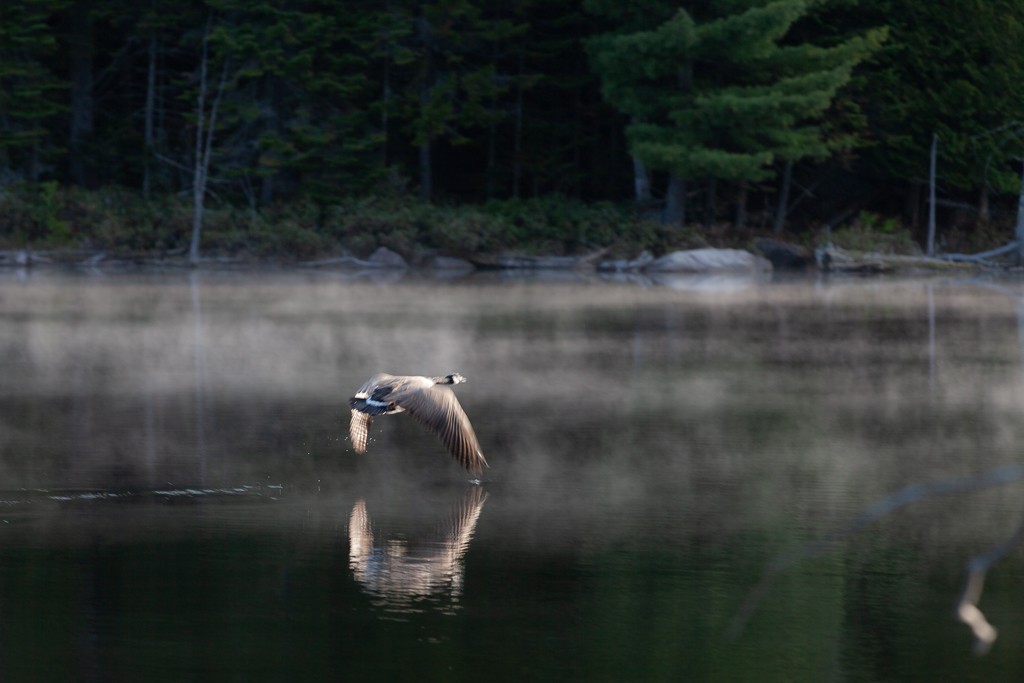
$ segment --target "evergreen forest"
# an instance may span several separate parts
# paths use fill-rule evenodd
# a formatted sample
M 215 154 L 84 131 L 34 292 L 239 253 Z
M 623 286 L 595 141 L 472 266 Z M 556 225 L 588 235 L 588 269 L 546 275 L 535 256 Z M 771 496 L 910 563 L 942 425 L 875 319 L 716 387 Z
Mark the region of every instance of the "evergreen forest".
M 753 235 L 780 235 L 806 243 L 825 230 L 857 229 L 921 244 L 930 207 L 937 213 L 941 246 L 969 251 L 1012 239 L 1024 154 L 1024 3 L 1019 0 L 547 0 L 139 0 L 4 0 L 0 5 L 0 248 L 93 248 L 125 252 L 218 253 L 311 258 L 345 251 L 362 255 L 383 244 L 411 257 L 435 251 L 460 255 L 510 249 L 560 254 L 610 247 L 631 251 L 684 245 L 743 243 Z M 930 158 L 935 151 L 936 200 L 929 202 Z

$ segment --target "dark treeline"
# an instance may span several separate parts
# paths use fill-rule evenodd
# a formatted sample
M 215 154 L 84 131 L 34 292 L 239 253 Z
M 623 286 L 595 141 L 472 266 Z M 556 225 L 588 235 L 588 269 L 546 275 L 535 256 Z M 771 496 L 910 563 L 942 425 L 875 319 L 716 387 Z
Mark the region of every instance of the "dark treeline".
M 694 0 L 680 5 L 662 0 L 369 0 L 271 2 L 264 0 L 143 0 L 7 0 L 0 4 L 0 188 L 127 189 L 145 199 L 183 195 L 195 200 L 198 231 L 204 200 L 261 213 L 283 203 L 306 202 L 324 210 L 348 198 L 387 195 L 451 205 L 560 195 L 571 200 L 633 202 L 668 224 L 734 225 L 766 231 L 820 226 L 855 216 L 886 216 L 919 230 L 926 216 L 929 151 L 937 135 L 939 203 L 947 233 L 972 233 L 1016 209 L 1019 183 L 1024 93 L 1024 2 L 1017 0 Z

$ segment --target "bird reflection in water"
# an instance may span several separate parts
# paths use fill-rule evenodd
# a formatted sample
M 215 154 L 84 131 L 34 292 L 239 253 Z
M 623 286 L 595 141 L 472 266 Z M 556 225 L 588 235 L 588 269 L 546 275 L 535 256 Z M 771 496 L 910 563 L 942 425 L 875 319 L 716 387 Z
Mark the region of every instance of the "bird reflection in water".
M 421 612 L 428 606 L 445 613 L 452 613 L 457 607 L 463 584 L 463 559 L 468 549 L 487 495 L 478 485 L 468 489 L 440 523 L 434 533 L 411 541 L 401 538 L 375 536 L 365 501 L 361 498 L 354 505 L 349 518 L 349 565 L 356 580 L 376 605 L 392 612 Z

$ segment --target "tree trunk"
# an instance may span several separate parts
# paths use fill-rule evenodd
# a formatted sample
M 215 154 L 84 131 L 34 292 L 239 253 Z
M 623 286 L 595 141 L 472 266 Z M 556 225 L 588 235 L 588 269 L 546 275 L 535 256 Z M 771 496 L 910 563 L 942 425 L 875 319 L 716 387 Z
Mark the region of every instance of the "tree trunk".
M 926 252 L 928 256 L 933 256 L 935 252 L 936 214 L 936 176 L 937 154 L 938 138 L 937 133 L 933 133 L 933 136 L 930 155 L 929 199 L 928 227 Z
M 516 99 L 514 119 L 513 156 L 513 170 L 512 197 L 518 199 L 521 193 L 521 186 L 523 167 L 522 150 L 523 146 L 524 110 L 524 57 L 521 49 L 518 58 L 518 73 L 516 83 Z
M 264 112 L 265 130 L 270 132 L 275 136 L 280 137 L 280 118 L 278 114 L 279 109 L 278 90 L 275 78 L 266 78 L 263 85 L 263 101 L 262 108 Z M 273 168 L 281 166 L 272 161 L 266 171 L 259 176 L 260 182 L 260 206 L 268 206 L 273 202 L 275 193 L 277 189 L 277 175 Z M 273 160 L 278 157 L 277 151 L 267 150 L 262 154 Z
M 648 170 L 643 162 L 636 155 L 631 155 L 634 177 L 635 202 L 642 205 L 650 203 L 652 198 L 651 191 L 650 176 Z M 629 123 L 634 124 L 639 122 L 637 117 L 633 117 Z
M 205 103 L 207 84 L 208 58 L 207 47 L 211 21 L 208 21 L 203 40 L 200 67 L 200 76 L 199 89 L 197 97 L 193 184 L 193 220 L 189 254 L 189 261 L 193 266 L 199 263 L 199 245 L 203 220 L 206 179 L 204 175 L 204 158 L 203 149 L 205 117 L 206 119 Z
M 777 235 L 781 234 L 785 224 L 785 220 L 788 212 L 789 200 L 791 190 L 793 161 L 786 161 L 783 172 L 782 180 L 782 184 L 780 188 L 773 226 L 773 233 Z
M 497 122 L 493 120 L 488 123 L 485 181 L 485 197 L 488 201 L 494 198 L 496 178 L 498 174 L 497 157 Z M 497 96 L 492 93 L 489 99 L 491 111 L 498 111 Z M 492 59 L 497 59 L 492 53 Z
M 424 202 L 430 202 L 433 196 L 432 151 L 432 144 L 429 132 L 421 132 L 423 138 L 419 145 L 419 166 L 420 178 L 419 199 Z M 419 99 L 421 111 L 426 111 L 430 97 L 430 86 L 425 79 L 420 86 Z
M 708 177 L 707 182 L 707 192 L 704 225 L 709 228 L 713 226 L 717 217 L 717 178 L 713 177 Z
M 638 157 L 632 155 L 632 159 L 634 174 L 635 200 L 638 204 L 645 205 L 650 203 L 652 199 L 649 173 L 646 167 Z
M 494 196 L 495 177 L 497 174 L 496 149 L 496 126 L 492 122 L 488 127 L 488 139 L 486 159 L 485 182 L 484 194 L 487 201 L 491 200 Z M 492 98 L 492 108 L 494 105 L 494 98 Z
M 42 173 L 42 163 L 41 159 L 40 146 L 38 141 L 33 143 L 29 166 L 29 180 L 34 183 L 38 181 Z
M 260 201 L 259 206 L 252 206 L 254 215 L 258 210 L 260 206 L 266 207 L 273 202 L 276 187 L 275 176 L 271 174 L 267 174 L 260 177 Z
M 1021 182 L 1018 198 L 1018 204 L 1015 233 L 1015 238 L 1017 242 L 1017 257 L 1018 265 L 1024 265 L 1024 163 L 1022 163 Z
M 421 118 L 428 110 L 431 94 L 431 90 L 435 80 L 435 73 L 433 67 L 433 30 L 423 10 L 416 21 L 418 39 L 425 53 L 419 73 L 419 101 Z M 428 130 L 419 130 L 419 159 L 420 184 L 419 193 L 420 201 L 429 202 L 433 199 L 432 146 L 434 131 Z
M 419 145 L 420 188 L 419 196 L 421 201 L 426 202 L 430 202 L 433 195 L 432 158 L 431 142 L 425 141 Z
M 148 51 L 147 83 L 144 116 L 144 155 L 143 178 L 143 195 L 147 200 L 150 195 L 151 185 L 152 163 L 155 151 L 154 145 L 156 86 L 157 56 L 157 41 L 155 32 L 150 37 Z
M 738 187 L 738 192 L 736 202 L 736 213 L 734 223 L 735 229 L 742 229 L 746 226 L 747 213 L 748 186 L 746 182 L 741 182 Z
M 197 98 L 197 115 L 195 149 L 195 161 L 193 177 L 193 197 L 194 207 L 192 233 L 189 252 L 189 261 L 193 266 L 199 263 L 199 247 L 204 214 L 204 203 L 213 144 L 213 138 L 216 122 L 217 112 L 226 82 L 228 68 L 226 59 L 216 94 L 207 119 L 205 103 L 207 91 L 208 53 L 208 38 L 212 23 L 212 18 L 208 20 L 203 40 L 200 68 L 199 92 Z
M 80 0 L 73 5 L 70 13 L 72 26 L 69 44 L 70 72 L 70 92 L 69 169 L 72 181 L 83 186 L 89 186 L 92 179 L 86 144 L 93 131 L 94 124 L 93 25 L 92 19 L 93 13 L 87 2 Z
M 381 161 L 382 167 L 386 172 L 389 162 L 389 120 L 391 97 L 391 84 L 390 82 L 391 72 L 390 68 L 392 59 L 392 53 L 390 37 L 387 37 L 387 47 L 384 62 L 383 83 L 382 87 L 381 128 L 382 135 L 381 154 Z
M 909 227 L 916 230 L 920 224 L 921 185 L 918 183 L 912 183 L 906 187 L 905 198 L 905 203 L 904 212 L 907 219 Z
M 673 174 L 671 174 L 666 199 L 662 222 L 667 225 L 682 226 L 686 224 L 686 182 Z

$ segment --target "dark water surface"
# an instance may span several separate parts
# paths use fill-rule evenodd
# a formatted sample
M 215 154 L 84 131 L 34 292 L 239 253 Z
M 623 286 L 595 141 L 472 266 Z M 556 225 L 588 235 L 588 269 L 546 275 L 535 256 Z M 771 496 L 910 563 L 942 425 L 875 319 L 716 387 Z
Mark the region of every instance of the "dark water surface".
M 453 282 L 374 282 L 332 273 L 67 274 L 0 272 L 0 680 L 7 681 L 505 681 L 992 681 L 1024 678 L 1024 552 L 1017 545 L 1024 516 L 1024 288 L 1017 282 L 847 280 L 770 283 L 675 281 L 664 284 L 509 280 L 494 275 Z M 492 466 L 480 484 L 470 482 L 433 437 L 404 415 L 376 420 L 368 454 L 355 455 L 347 443 L 347 397 L 374 371 L 439 375 L 457 370 L 470 379 L 457 389 Z M 964 615 L 985 636 L 988 623 L 999 631 L 987 655 L 975 656 L 976 638 L 956 613 L 972 558 L 982 558 Z

